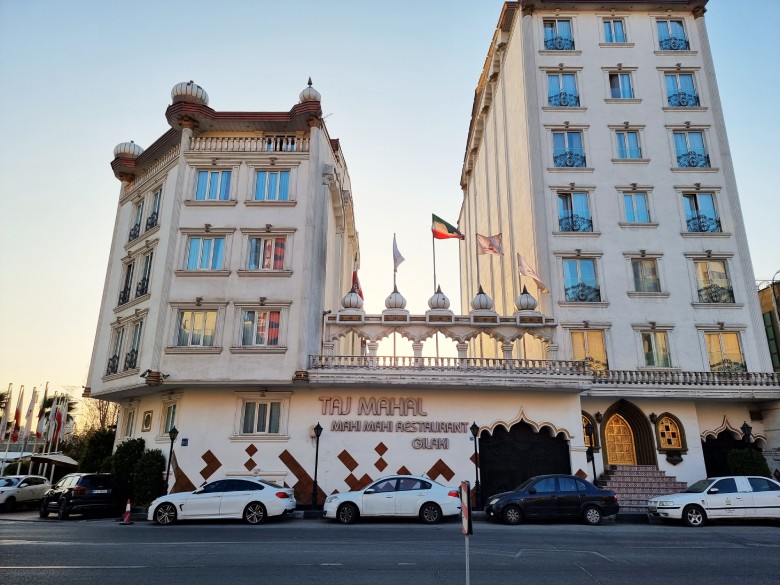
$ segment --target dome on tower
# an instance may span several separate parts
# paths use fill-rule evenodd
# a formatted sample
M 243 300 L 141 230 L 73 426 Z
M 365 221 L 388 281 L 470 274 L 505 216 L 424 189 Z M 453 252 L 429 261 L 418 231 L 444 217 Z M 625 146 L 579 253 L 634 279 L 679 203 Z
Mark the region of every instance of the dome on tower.
M 386 298 L 385 303 L 385 307 L 392 310 L 395 309 L 404 309 L 406 305 L 406 300 L 401 293 L 398 292 L 397 287 L 394 286 L 393 292 Z
M 474 310 L 493 310 L 494 304 L 492 299 L 485 293 L 480 284 L 479 290 L 477 294 L 472 301 L 471 305 Z
M 208 95 L 204 89 L 191 80 L 188 82 L 182 82 L 175 85 L 171 92 L 172 101 L 175 103 L 180 102 L 186 102 L 204 105 L 208 105 Z
M 518 311 L 534 311 L 536 308 L 538 303 L 536 299 L 529 293 L 524 285 L 521 295 L 518 296 L 515 301 L 515 305 Z
M 439 286 L 433 296 L 428 300 L 428 305 L 432 310 L 445 309 L 449 309 L 450 305 L 450 302 L 446 295 L 441 291 L 441 287 Z
M 353 289 L 344 296 L 341 303 L 344 309 L 357 310 L 361 310 L 363 305 L 363 300 L 357 292 Z
M 317 90 L 312 87 L 312 81 L 310 77 L 308 80 L 308 87 L 301 92 L 299 96 L 299 102 L 316 101 L 321 101 L 321 94 Z
M 116 146 L 113 152 L 115 158 L 136 158 L 144 152 L 144 149 L 132 141 L 120 143 Z

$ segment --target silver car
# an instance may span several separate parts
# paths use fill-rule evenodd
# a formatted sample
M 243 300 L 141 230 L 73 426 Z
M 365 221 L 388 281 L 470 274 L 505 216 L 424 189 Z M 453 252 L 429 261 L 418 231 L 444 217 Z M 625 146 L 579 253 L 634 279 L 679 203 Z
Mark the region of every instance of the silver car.
M 11 511 L 21 504 L 34 504 L 41 500 L 44 494 L 50 489 L 51 485 L 49 481 L 46 477 L 37 475 L 13 475 L 0 477 L 0 505 L 4 511 Z

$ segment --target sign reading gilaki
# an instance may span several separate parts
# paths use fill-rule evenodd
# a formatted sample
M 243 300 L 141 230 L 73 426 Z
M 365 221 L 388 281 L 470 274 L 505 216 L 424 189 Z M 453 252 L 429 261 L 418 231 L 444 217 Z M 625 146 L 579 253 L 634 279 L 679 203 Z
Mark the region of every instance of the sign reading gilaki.
M 462 434 L 470 431 L 467 422 L 438 421 L 390 420 L 344 419 L 331 421 L 331 431 L 341 432 L 428 433 Z M 428 413 L 423 408 L 423 398 L 402 397 L 398 398 L 378 397 L 357 397 L 357 416 L 364 417 L 400 416 L 405 417 L 427 417 Z M 319 398 L 322 405 L 322 415 L 345 416 L 352 414 L 353 401 L 351 397 L 328 396 Z M 449 438 L 428 438 L 414 437 L 411 445 L 415 449 L 449 449 Z

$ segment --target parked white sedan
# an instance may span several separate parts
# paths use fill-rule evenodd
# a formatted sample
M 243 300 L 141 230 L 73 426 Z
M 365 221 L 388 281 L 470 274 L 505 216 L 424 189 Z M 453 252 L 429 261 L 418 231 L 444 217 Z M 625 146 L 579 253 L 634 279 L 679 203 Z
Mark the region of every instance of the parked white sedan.
M 0 477 L 0 505 L 4 511 L 11 511 L 21 504 L 31 504 L 36 503 L 41 500 L 43 496 L 51 487 L 49 480 L 45 476 L 31 475 L 13 475 Z
M 430 524 L 438 522 L 445 516 L 459 515 L 461 508 L 461 502 L 458 488 L 447 487 L 427 478 L 409 475 L 398 475 L 381 478 L 361 490 L 332 495 L 325 499 L 323 518 L 334 519 L 343 524 L 353 524 L 359 517 L 386 516 L 400 516 L 419 517 L 422 522 Z
M 148 520 L 152 520 L 161 525 L 169 525 L 177 520 L 210 519 L 241 519 L 250 524 L 260 524 L 268 517 L 288 515 L 297 507 L 293 489 L 280 487 L 257 478 L 223 478 L 208 482 L 192 492 L 181 492 L 164 495 L 153 501 L 149 507 Z
M 702 526 L 710 519 L 737 519 L 780 518 L 780 482 L 765 477 L 755 476 L 730 476 L 704 479 L 689 486 L 685 492 L 667 495 L 656 496 L 648 501 L 648 513 L 652 518 L 671 519 L 682 519 L 686 525 L 694 527 Z

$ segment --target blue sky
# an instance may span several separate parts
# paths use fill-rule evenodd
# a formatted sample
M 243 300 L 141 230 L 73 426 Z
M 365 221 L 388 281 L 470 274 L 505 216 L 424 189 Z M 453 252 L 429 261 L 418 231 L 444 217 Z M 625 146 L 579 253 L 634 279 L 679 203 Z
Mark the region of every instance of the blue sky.
M 474 91 L 503 2 L 496 0 L 438 0 L 373 3 L 355 0 L 223 1 L 136 0 L 132 3 L 91 0 L 0 0 L 0 192 L 3 204 L 0 225 L 2 285 L 0 289 L 0 388 L 51 384 L 52 389 L 84 385 L 91 354 L 120 186 L 109 166 L 115 144 L 132 139 L 145 148 L 168 129 L 164 114 L 174 84 L 192 79 L 206 90 L 215 110 L 288 111 L 311 76 L 320 94 L 330 136 L 340 139 L 351 175 L 363 262 L 360 274 L 368 312 L 379 312 L 392 288 L 392 236 L 397 233 L 399 249 L 407 260 L 399 268 L 398 285 L 412 311 L 424 312 L 432 288 L 431 212 L 455 224 L 461 203 L 459 179 Z M 779 95 L 776 39 L 780 18 L 776 0 L 743 0 L 738 11 L 726 0 L 711 0 L 706 17 L 756 278 L 769 280 L 780 268 L 778 237 L 779 197 L 774 171 L 777 129 L 772 125 Z M 437 243 L 437 278 L 456 309 L 458 305 L 458 247 L 454 240 Z

